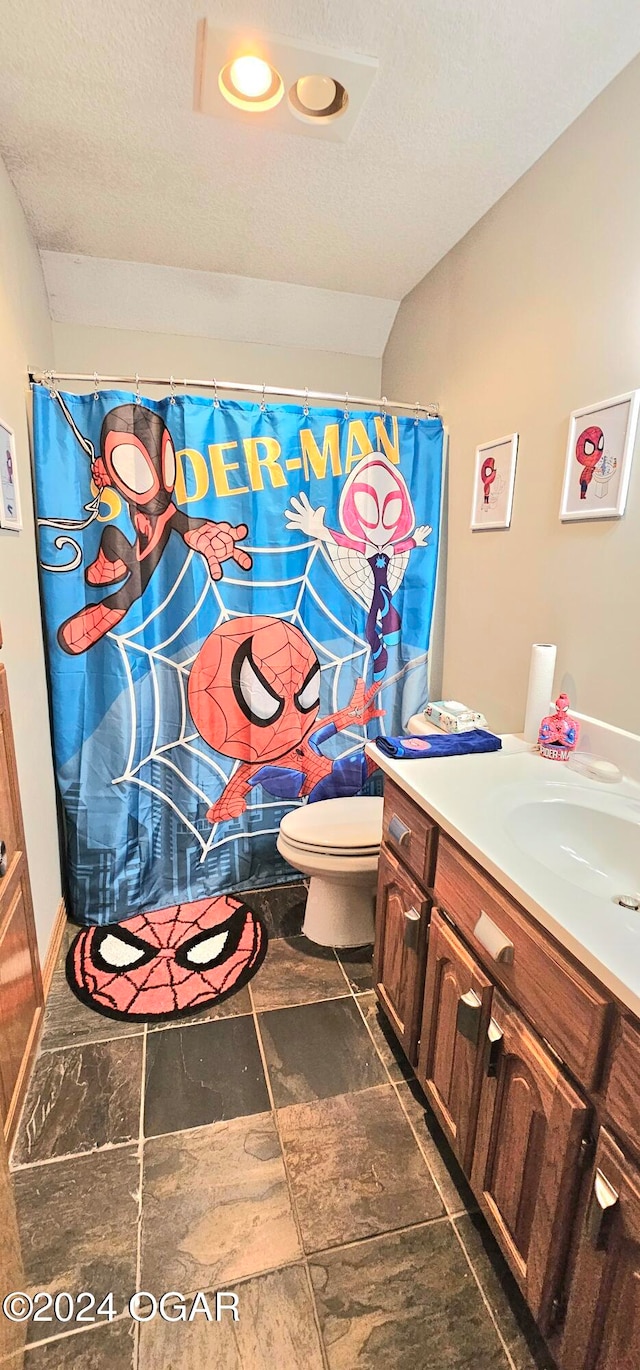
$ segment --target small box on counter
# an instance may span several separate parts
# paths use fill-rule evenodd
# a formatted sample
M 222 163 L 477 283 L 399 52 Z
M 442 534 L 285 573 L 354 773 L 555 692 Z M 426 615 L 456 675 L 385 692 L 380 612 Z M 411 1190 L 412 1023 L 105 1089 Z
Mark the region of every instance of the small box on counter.
M 487 727 L 487 723 L 483 714 L 472 710 L 458 701 L 452 700 L 431 702 L 427 705 L 424 712 L 426 717 L 430 722 L 443 731 L 450 733 L 461 733 L 470 731 L 478 728 L 482 729 Z

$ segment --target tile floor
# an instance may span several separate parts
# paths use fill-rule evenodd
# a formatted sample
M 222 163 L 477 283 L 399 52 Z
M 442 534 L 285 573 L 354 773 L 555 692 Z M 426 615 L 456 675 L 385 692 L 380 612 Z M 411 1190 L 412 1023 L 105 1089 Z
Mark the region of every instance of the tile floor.
M 377 1005 L 372 989 L 371 948 L 338 953 L 318 948 L 300 935 L 305 893 L 303 886 L 288 886 L 248 896 L 267 919 L 272 939 L 266 961 L 251 985 L 213 1011 L 179 1025 L 142 1030 L 102 1018 L 79 1004 L 67 988 L 61 958 L 49 1000 L 41 1044 L 12 1158 L 28 1289 L 113 1294 L 117 1320 L 71 1331 L 62 1321 L 31 1323 L 24 1370 L 209 1370 L 458 1370 L 545 1370 L 551 1366 L 514 1285 Z M 162 1293 L 231 1290 L 237 1294 L 240 1319 L 134 1322 L 123 1309 L 136 1288 Z

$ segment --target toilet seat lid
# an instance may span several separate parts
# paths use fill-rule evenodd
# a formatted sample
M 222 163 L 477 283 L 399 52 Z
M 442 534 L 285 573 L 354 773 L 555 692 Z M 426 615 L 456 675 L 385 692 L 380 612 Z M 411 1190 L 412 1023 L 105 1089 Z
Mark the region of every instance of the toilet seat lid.
M 353 798 L 330 799 L 302 805 L 286 814 L 281 821 L 280 828 L 282 833 L 293 845 L 310 850 L 364 854 L 378 850 L 382 839 L 382 823 L 383 801 L 380 797 L 357 796 Z

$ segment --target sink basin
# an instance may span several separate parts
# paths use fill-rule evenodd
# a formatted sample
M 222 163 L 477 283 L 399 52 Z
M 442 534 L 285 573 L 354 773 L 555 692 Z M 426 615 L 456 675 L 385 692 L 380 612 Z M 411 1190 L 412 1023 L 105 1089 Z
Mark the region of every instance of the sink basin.
M 526 796 L 521 792 L 503 812 L 504 829 L 519 849 L 576 887 L 608 899 L 615 899 L 621 896 L 640 897 L 640 804 L 635 800 L 595 788 L 591 791 L 569 785 L 532 786 L 537 792 Z

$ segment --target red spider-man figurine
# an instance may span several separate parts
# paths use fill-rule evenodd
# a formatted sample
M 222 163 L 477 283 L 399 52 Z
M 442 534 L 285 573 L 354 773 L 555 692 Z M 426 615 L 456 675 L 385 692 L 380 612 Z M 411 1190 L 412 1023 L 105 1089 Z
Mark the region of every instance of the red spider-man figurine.
M 90 586 L 104 586 L 124 582 L 120 588 L 99 602 L 86 605 L 59 626 L 58 641 L 65 652 L 75 655 L 87 650 L 121 621 L 131 606 L 142 595 L 161 558 L 172 531 L 177 532 L 187 545 L 204 556 L 214 581 L 222 577 L 221 563 L 231 557 L 244 571 L 252 567 L 252 556 L 235 545 L 248 534 L 247 526 L 189 517 L 178 509 L 172 497 L 176 475 L 175 451 L 169 430 L 158 413 L 138 403 L 121 404 L 108 412 L 103 421 L 100 439 L 100 456 L 96 457 L 92 444 L 80 433 L 60 396 L 59 403 L 79 442 L 90 457 L 92 478 L 99 492 L 112 485 L 127 502 L 136 536 L 132 544 L 114 524 L 104 530 L 96 559 L 87 569 L 84 577 Z
M 586 499 L 588 487 L 592 479 L 596 468 L 603 455 L 604 447 L 604 434 L 601 428 L 597 426 L 590 426 L 581 433 L 576 444 L 576 458 L 582 467 L 580 474 L 580 500 Z
M 309 801 L 357 794 L 376 765 L 360 750 L 336 759 L 321 754 L 320 745 L 348 725 L 360 727 L 385 712 L 372 706 L 376 685 L 365 691 L 363 679 L 357 681 L 349 705 L 318 722 L 321 666 L 313 649 L 301 631 L 282 618 L 246 616 L 223 623 L 207 637 L 192 667 L 188 690 L 190 711 L 200 734 L 217 752 L 243 762 L 206 815 L 212 823 L 239 816 L 247 808 L 246 795 L 257 784 L 279 799 L 308 797 Z

